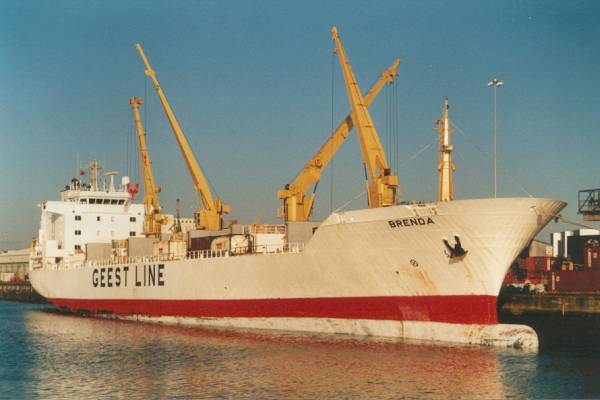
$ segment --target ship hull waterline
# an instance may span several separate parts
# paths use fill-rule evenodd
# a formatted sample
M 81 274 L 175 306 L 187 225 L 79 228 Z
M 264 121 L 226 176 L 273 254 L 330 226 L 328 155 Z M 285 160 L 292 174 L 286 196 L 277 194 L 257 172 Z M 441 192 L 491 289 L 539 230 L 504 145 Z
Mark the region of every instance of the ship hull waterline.
M 566 205 L 562 202 L 548 199 L 514 198 L 501 199 L 464 200 L 426 205 L 399 206 L 332 214 L 319 228 L 303 252 L 236 256 L 208 259 L 194 259 L 158 261 L 151 259 L 129 263 L 88 264 L 76 267 L 55 267 L 32 268 L 30 278 L 37 291 L 60 308 L 78 313 L 144 321 L 238 328 L 267 329 L 380 336 L 464 343 L 537 348 L 537 337 L 531 327 L 497 324 L 496 301 L 502 280 L 514 259 L 539 231 Z M 459 247 L 465 251 L 458 256 L 450 254 L 448 244 Z

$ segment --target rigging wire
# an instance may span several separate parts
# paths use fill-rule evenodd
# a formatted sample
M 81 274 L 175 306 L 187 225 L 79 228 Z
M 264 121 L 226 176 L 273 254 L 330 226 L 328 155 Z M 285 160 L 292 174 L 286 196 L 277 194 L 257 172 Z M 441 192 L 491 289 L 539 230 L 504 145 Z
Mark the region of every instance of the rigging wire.
M 130 143 L 129 150 L 130 151 L 129 155 L 130 163 L 129 167 L 130 177 L 131 183 L 134 184 L 137 179 L 135 172 L 135 162 L 137 154 L 136 153 L 136 131 L 135 122 L 132 114 L 130 112 L 131 128 L 129 134 L 129 139 Z
M 396 101 L 395 113 L 396 125 L 396 138 L 395 153 L 396 151 L 395 158 L 395 166 L 394 170 L 397 175 L 399 166 L 398 167 L 399 159 L 399 141 L 400 127 L 399 110 L 398 89 L 398 85 L 394 85 L 394 89 Z
M 134 128 L 133 136 L 132 134 L 133 144 L 133 158 L 132 156 L 134 174 L 136 183 L 140 181 L 139 174 L 139 144 L 137 138 L 137 133 Z
M 150 103 L 147 94 L 147 85 L 148 79 L 145 80 L 144 95 L 143 101 L 144 103 L 144 130 L 143 130 L 145 137 L 147 145 L 148 145 L 148 134 L 150 130 L 150 125 L 148 116 Z M 143 165 L 139 167 L 143 168 Z M 150 117 L 151 119 L 151 115 L 150 113 Z
M 395 116 L 397 107 L 397 103 L 396 92 L 395 87 L 392 87 L 391 90 L 392 97 L 391 108 L 391 113 L 390 118 L 391 116 L 392 135 L 392 139 L 391 158 L 389 162 L 389 166 L 394 172 L 396 169 L 395 161 L 397 150 L 396 152 L 397 134 L 397 130 Z
M 435 143 L 438 140 L 437 137 L 430 142 L 415 153 L 410 157 L 403 162 L 397 167 L 401 168 L 416 158 L 422 153 Z M 351 199 L 334 210 L 333 212 L 337 212 L 343 209 L 360 197 L 366 194 L 366 190 L 363 190 L 358 194 Z
M 390 111 L 389 119 L 390 129 L 390 143 L 389 158 L 388 162 L 389 164 L 389 168 L 394 169 L 395 144 L 395 122 L 394 118 L 395 108 L 395 100 L 394 87 L 390 85 L 389 87 L 390 105 L 389 103 Z
M 436 136 L 435 138 L 415 153 L 407 159 L 403 161 L 403 162 L 399 164 L 398 168 L 401 168 L 409 163 L 415 159 L 422 153 L 435 143 L 436 143 L 438 139 Z
M 399 113 L 398 90 L 396 85 L 391 84 L 386 86 L 385 91 L 385 143 L 385 148 L 384 150 L 386 158 L 388 161 L 388 165 L 396 174 L 398 169 L 399 147 Z
M 208 176 L 208 174 L 205 174 L 205 178 L 209 186 L 209 187 L 214 195 L 215 198 L 220 198 L 219 194 L 216 188 L 212 183 Z M 203 171 L 205 171 L 201 166 L 199 167 L 201 167 Z
M 360 197 L 366 194 L 366 190 L 363 190 L 363 191 L 339 207 L 334 210 L 333 212 L 337 212 L 344 208 Z
M 472 137 L 465 132 L 453 122 L 451 122 L 453 128 L 463 135 L 483 156 L 488 157 L 490 154 L 479 146 L 473 139 Z M 534 197 L 530 192 L 525 189 L 523 185 L 521 185 L 512 175 L 508 174 L 506 175 L 513 184 L 514 184 L 522 191 L 530 197 Z M 501 167 L 502 170 L 506 172 L 506 169 L 503 167 Z M 500 161 L 504 161 L 498 157 L 497 157 Z M 507 165 L 504 162 L 503 165 Z
M 127 116 L 127 129 L 125 137 L 126 145 L 126 152 L 125 156 L 126 168 L 126 174 L 127 176 L 131 176 L 131 162 L 130 157 L 131 149 L 131 141 L 132 119 L 132 115 L 128 111 Z
M 143 101 L 145 102 L 144 113 L 144 125 L 146 134 L 149 131 L 148 126 L 148 116 L 147 118 L 148 113 L 148 109 L 149 103 L 147 95 L 147 83 L 148 79 L 144 79 L 144 97 Z
M 331 64 L 331 130 L 329 131 L 333 132 L 334 128 L 334 106 L 335 84 L 335 51 L 336 50 L 332 51 Z M 330 214 L 333 210 L 334 194 L 334 167 L 333 150 L 333 146 L 334 145 L 330 146 L 331 152 L 330 157 Z
M 388 162 L 390 159 L 390 145 L 391 147 L 390 140 L 390 109 L 389 90 L 390 90 L 387 84 L 384 89 L 385 101 L 385 149 L 384 153 Z
M 459 152 L 455 147 L 453 150 L 453 155 L 455 155 L 463 161 L 465 162 L 467 161 L 465 157 L 463 156 L 461 152 Z M 482 184 L 481 190 L 483 191 L 486 190 L 486 189 L 487 188 L 483 187 L 483 183 Z M 484 180 L 480 180 L 482 181 L 480 182 L 484 182 Z
M 389 142 L 388 147 L 389 145 L 388 152 L 388 163 L 390 168 L 393 168 L 394 146 L 394 122 L 393 118 L 394 110 L 393 112 L 394 106 L 394 97 L 393 90 L 392 86 L 388 85 L 387 89 L 388 97 L 388 128 Z

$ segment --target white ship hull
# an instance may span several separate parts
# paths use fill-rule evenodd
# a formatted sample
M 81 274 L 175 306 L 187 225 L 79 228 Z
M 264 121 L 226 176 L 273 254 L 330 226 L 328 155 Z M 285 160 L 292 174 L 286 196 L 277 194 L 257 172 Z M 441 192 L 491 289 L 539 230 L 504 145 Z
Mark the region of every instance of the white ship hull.
M 196 259 L 166 260 L 141 260 L 137 262 L 54 266 L 44 264 L 31 270 L 30 278 L 35 289 L 57 306 L 71 311 L 128 318 L 234 327 L 378 335 L 467 342 L 503 341 L 504 332 L 498 332 L 496 300 L 503 279 L 512 262 L 530 241 L 566 204 L 556 200 L 525 198 L 498 199 L 464 200 L 424 205 L 397 206 L 332 214 L 320 227 L 302 251 L 277 254 L 262 254 Z M 466 255 L 450 258 L 443 238 L 453 246 L 457 235 Z

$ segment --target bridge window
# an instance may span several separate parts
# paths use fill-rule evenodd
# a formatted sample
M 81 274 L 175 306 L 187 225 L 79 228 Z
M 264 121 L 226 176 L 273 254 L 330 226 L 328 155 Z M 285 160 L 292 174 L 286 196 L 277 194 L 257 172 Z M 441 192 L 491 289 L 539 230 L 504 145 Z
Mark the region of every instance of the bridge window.
M 96 199 L 92 198 L 89 199 L 89 204 L 94 204 L 96 203 Z
M 124 204 L 125 200 L 119 200 L 118 204 L 120 205 Z

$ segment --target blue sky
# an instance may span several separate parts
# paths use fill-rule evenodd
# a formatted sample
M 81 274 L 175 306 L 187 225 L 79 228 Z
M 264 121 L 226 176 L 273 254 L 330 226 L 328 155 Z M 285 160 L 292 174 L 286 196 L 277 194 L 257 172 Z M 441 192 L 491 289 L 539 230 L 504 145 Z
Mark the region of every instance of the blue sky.
M 412 157 L 435 139 L 434 122 L 440 115 L 444 97 L 449 96 L 452 121 L 462 130 L 454 133 L 457 198 L 488 197 L 492 192 L 492 92 L 485 84 L 495 76 L 506 83 L 498 91 L 498 195 L 554 197 L 569 202 L 565 215 L 577 219 L 577 189 L 600 187 L 598 160 L 600 87 L 599 75 L 600 3 L 592 1 L 463 1 L 454 3 L 439 1 L 356 2 L 216 1 L 0 1 L 0 249 L 26 246 L 36 232 L 39 219 L 38 202 L 58 198 L 58 192 L 76 172 L 77 164 L 96 157 L 109 169 L 126 173 L 134 153 L 127 146 L 133 133 L 129 96 L 142 96 L 147 101 L 142 110 L 157 182 L 162 186 L 161 201 L 167 212 L 173 212 L 176 197 L 181 197 L 183 214 L 190 214 L 197 198 L 166 119 L 133 45 L 141 42 L 185 132 L 217 194 L 233 207 L 232 217 L 244 221 L 276 222 L 277 189 L 289 182 L 330 133 L 332 118 L 336 123 L 350 111 L 338 62 L 331 53 L 330 28 L 336 24 L 362 90 L 366 91 L 381 72 L 398 56 L 402 61 L 396 86 L 387 95 L 382 92 L 371 111 L 383 142 L 390 129 L 398 135 L 397 162 L 403 200 L 435 200 L 437 179 L 435 145 Z M 353 133 L 334 160 L 333 199 L 331 203 L 331 171 L 326 171 L 319 187 L 316 217 L 321 217 L 363 192 L 363 172 L 357 140 Z M 397 110 L 386 113 L 386 99 L 397 92 Z M 367 203 L 361 196 L 348 207 L 361 208 Z M 399 120 L 395 128 L 389 124 L 390 117 Z M 544 234 L 552 230 L 564 228 L 553 224 Z

